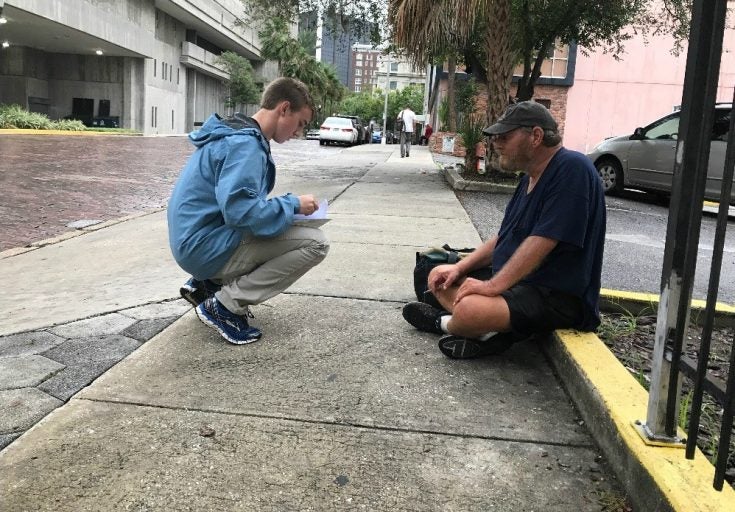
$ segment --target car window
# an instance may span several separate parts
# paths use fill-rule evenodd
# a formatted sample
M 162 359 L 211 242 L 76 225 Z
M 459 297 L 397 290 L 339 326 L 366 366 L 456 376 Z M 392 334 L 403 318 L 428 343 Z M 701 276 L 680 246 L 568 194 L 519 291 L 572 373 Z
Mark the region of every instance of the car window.
M 676 113 L 661 119 L 650 125 L 644 129 L 644 136 L 649 139 L 676 139 L 678 136 L 679 122 L 680 118 L 678 113 Z
M 729 133 L 730 117 L 731 111 L 719 109 L 715 113 L 715 117 L 712 134 L 712 140 L 722 141 L 726 141 Z
M 326 125 L 343 126 L 348 126 L 352 124 L 351 120 L 346 118 L 330 117 L 325 120 L 324 124 Z

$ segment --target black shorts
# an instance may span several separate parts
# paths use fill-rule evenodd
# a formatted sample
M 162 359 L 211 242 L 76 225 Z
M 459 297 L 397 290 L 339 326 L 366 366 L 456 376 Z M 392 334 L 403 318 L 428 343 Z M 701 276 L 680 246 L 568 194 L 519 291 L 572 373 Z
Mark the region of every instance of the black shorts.
M 573 295 L 536 285 L 522 283 L 514 286 L 501 294 L 508 304 L 512 329 L 515 333 L 526 336 L 534 333 L 549 332 L 555 329 L 564 328 L 575 328 L 580 326 L 584 319 L 584 307 L 582 299 Z

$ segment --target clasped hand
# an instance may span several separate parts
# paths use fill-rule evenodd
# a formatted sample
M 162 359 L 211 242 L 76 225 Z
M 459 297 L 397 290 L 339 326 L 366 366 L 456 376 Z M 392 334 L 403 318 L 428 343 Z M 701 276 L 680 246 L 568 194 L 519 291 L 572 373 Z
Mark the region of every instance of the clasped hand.
M 306 195 L 302 195 L 298 197 L 300 204 L 298 213 L 305 215 L 310 215 L 320 208 L 317 199 L 311 194 Z
M 431 273 L 428 280 L 428 287 L 431 292 L 436 295 L 440 290 L 445 290 L 462 280 L 462 281 L 455 296 L 454 305 L 467 296 L 476 294 L 490 296 L 496 295 L 493 291 L 490 282 L 468 277 L 463 279 L 463 275 L 454 263 L 449 265 L 441 265 L 435 268 Z

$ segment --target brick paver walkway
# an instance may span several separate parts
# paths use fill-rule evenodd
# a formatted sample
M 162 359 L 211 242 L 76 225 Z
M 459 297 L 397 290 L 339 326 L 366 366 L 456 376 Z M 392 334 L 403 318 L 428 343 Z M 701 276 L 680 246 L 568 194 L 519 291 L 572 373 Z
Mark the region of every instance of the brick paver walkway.
M 0 251 L 17 247 L 58 235 L 69 230 L 67 224 L 81 220 L 107 220 L 164 206 L 177 176 L 193 148 L 186 137 L 12 135 L 0 135 Z

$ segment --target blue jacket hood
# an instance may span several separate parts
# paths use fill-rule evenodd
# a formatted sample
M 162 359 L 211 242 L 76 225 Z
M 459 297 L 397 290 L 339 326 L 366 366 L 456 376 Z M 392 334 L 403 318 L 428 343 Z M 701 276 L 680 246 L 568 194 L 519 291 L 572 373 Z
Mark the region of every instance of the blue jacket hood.
M 209 143 L 237 133 L 246 133 L 259 136 L 263 146 L 270 153 L 270 145 L 260 129 L 256 121 L 236 113 L 233 118 L 223 119 L 216 113 L 211 115 L 199 130 L 194 131 L 189 134 L 189 138 L 193 145 L 199 148 Z

